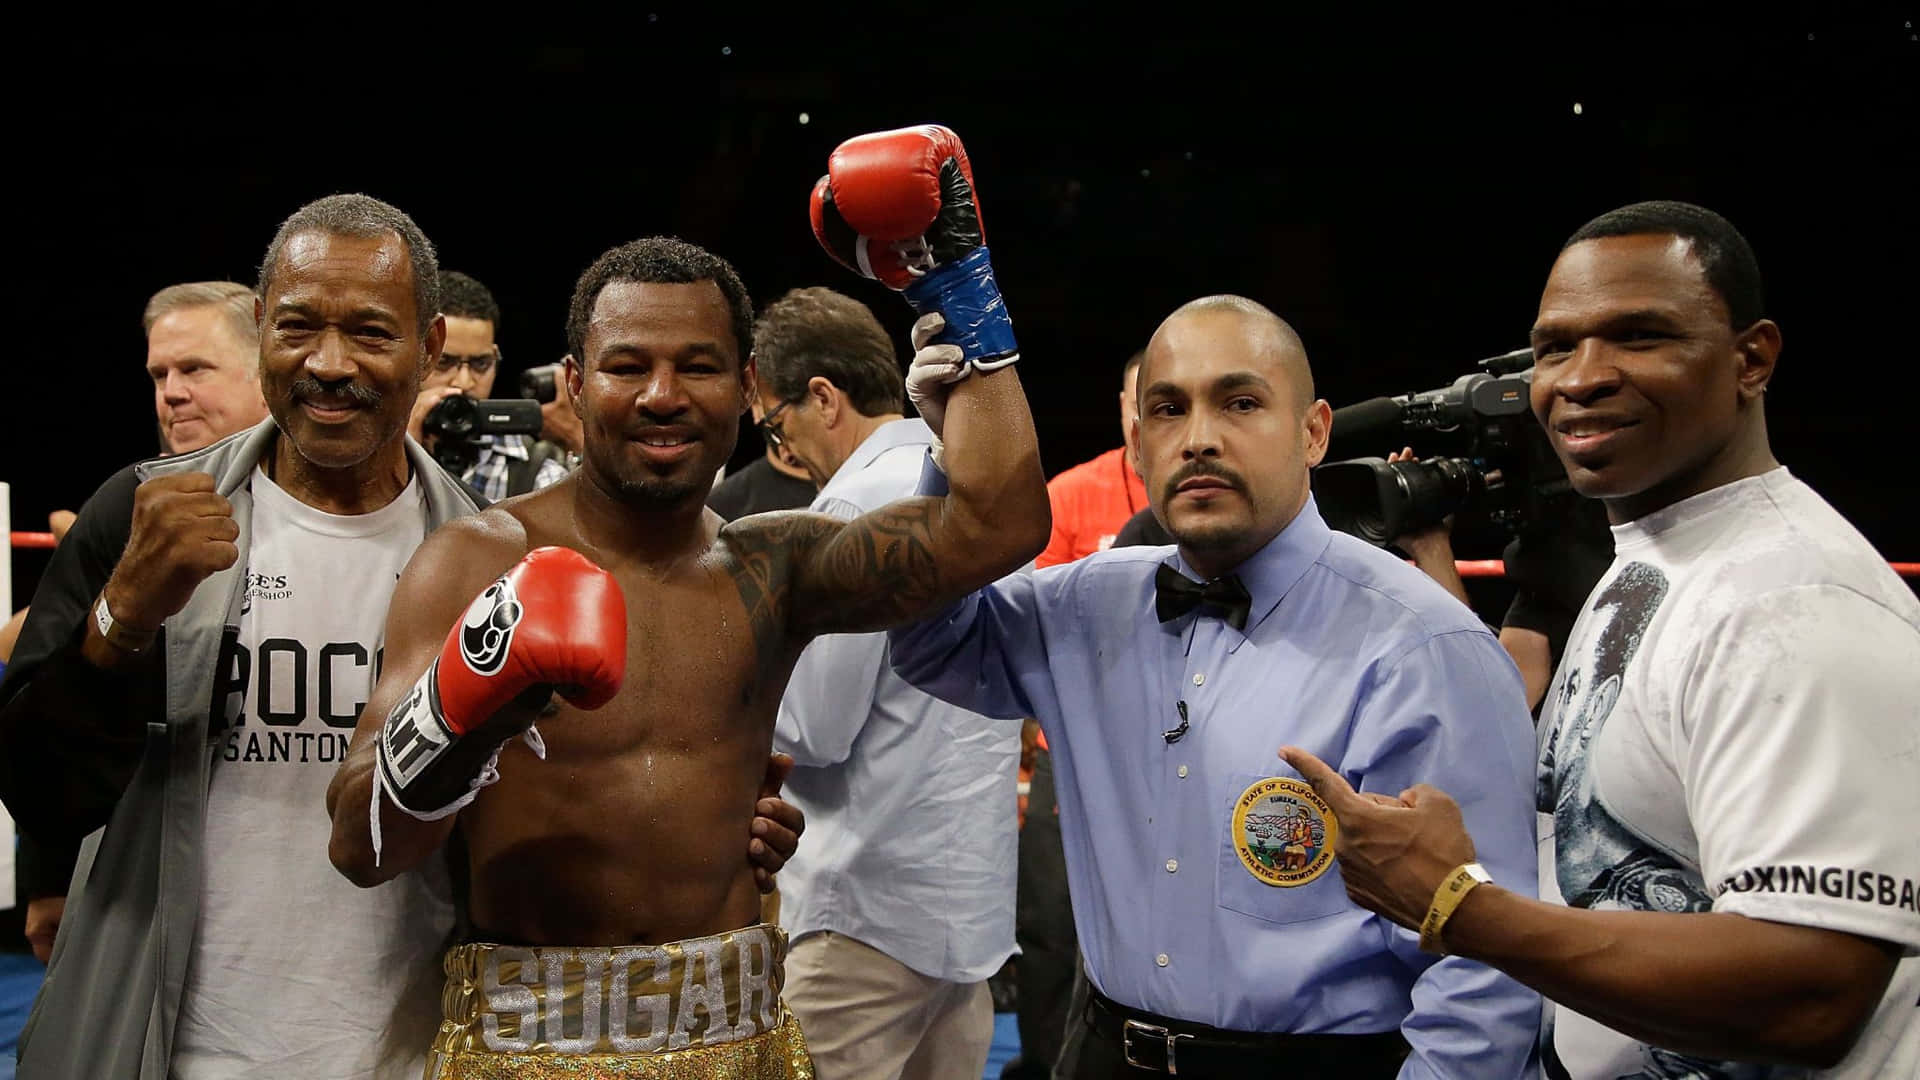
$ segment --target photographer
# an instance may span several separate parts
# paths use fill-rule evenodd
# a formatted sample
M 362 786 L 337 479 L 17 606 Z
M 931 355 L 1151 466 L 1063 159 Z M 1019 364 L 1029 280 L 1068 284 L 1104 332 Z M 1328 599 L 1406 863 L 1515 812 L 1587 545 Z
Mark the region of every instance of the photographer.
M 1332 528 L 1401 553 L 1463 604 L 1474 606 L 1455 565 L 1452 536 L 1456 514 L 1505 536 L 1505 577 L 1518 588 L 1498 628 L 1500 642 L 1523 676 L 1529 709 L 1538 709 L 1582 602 L 1612 559 L 1612 541 L 1602 507 L 1576 493 L 1527 403 L 1533 376 L 1531 351 L 1517 350 L 1479 361 L 1476 370 L 1437 390 L 1369 399 L 1335 410 L 1327 461 L 1314 470 L 1313 489 Z M 1414 441 L 1435 452 L 1423 460 L 1414 454 Z M 1384 457 L 1365 456 L 1403 443 L 1408 444 Z
M 536 441 L 532 435 L 477 433 L 449 443 L 449 429 L 457 424 L 455 407 L 443 403 L 456 394 L 479 400 L 490 399 L 502 356 L 495 339 L 501 311 L 489 290 L 475 278 L 459 272 L 443 271 L 440 276 L 447 335 L 444 351 L 427 374 L 409 418 L 408 433 L 491 502 L 545 487 L 567 475 L 566 450 L 554 444 Z
M 1513 659 L 1523 676 L 1529 708 L 1537 709 L 1561 655 L 1581 603 L 1605 571 L 1612 557 L 1612 544 L 1602 505 L 1595 500 L 1568 500 L 1565 517 L 1524 529 L 1505 548 L 1506 577 L 1518 587 L 1498 632 L 1499 641 Z M 1397 535 L 1391 543 L 1410 557 L 1415 565 L 1465 604 L 1472 605 L 1456 564 L 1451 539 L 1452 515 L 1436 524 Z M 1409 446 L 1387 457 L 1389 463 L 1416 460 Z

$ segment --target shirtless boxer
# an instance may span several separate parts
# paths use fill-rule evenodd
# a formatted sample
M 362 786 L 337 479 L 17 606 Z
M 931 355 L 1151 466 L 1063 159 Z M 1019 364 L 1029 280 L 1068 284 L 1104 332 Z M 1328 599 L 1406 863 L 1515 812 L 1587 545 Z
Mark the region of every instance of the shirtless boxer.
M 945 439 L 950 495 L 903 500 L 850 522 L 799 511 L 723 521 L 703 503 L 753 397 L 750 302 L 730 265 L 678 240 L 646 239 L 608 251 L 580 278 L 570 311 L 568 380 L 586 437 L 583 467 L 557 485 L 446 526 L 420 548 L 397 585 L 387 633 L 387 665 L 330 793 L 334 864 L 356 883 L 374 886 L 422 862 L 458 828 L 468 848 L 475 942 L 448 952 L 447 1012 L 429 1072 L 433 1077 L 607 1075 L 792 1077 L 811 1075 L 798 1029 L 779 1001 L 784 935 L 759 919 L 753 867 L 737 853 L 738 822 L 758 794 L 779 701 L 799 651 L 817 634 L 873 631 L 918 617 L 1018 568 L 1045 546 L 1050 516 L 1032 421 L 1017 377 L 1005 365 L 1016 356 L 980 241 L 963 152 L 950 132 L 923 129 L 855 139 L 836 153 L 828 180 L 846 225 L 872 248 L 942 256 L 910 275 L 909 298 L 924 310 L 952 308 L 955 344 L 927 345 L 943 324 L 929 313 L 915 327 L 914 393 Z

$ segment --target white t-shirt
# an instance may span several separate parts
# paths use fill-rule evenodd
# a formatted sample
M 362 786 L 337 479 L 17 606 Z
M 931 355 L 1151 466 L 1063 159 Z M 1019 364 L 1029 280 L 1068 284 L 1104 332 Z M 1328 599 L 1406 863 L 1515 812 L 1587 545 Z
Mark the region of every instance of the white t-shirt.
M 1846 1061 L 1828 1071 L 1704 1061 L 1647 1046 L 1570 1010 L 1549 1005 L 1543 1030 L 1543 1060 L 1548 1078 L 1886 1078 L 1920 1075 L 1920 839 L 1920 603 L 1859 533 L 1812 490 L 1781 468 L 1689 498 L 1614 530 L 1616 557 L 1576 623 L 1544 710 L 1539 778 L 1542 897 L 1583 908 L 1729 913 L 1862 935 L 1898 944 L 1905 951 L 1877 1011 Z
M 438 1018 L 441 949 L 454 925 L 446 863 L 440 860 L 372 889 L 358 889 L 332 867 L 327 853 L 331 828 L 323 799 L 377 676 L 388 603 L 400 571 L 425 536 L 425 499 L 416 479 L 389 506 L 354 517 L 328 514 L 297 501 L 256 469 L 251 480 L 253 533 L 237 649 L 225 655 L 228 692 L 216 703 L 212 766 L 202 866 L 202 902 L 176 1033 L 172 1072 L 180 1080 L 302 1077 L 317 1080 L 418 1080 Z

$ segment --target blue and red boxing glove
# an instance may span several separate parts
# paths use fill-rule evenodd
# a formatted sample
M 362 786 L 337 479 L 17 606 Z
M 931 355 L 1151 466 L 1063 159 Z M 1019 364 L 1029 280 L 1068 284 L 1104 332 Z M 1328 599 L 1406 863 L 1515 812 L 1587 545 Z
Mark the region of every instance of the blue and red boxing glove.
M 851 270 L 902 292 L 917 313 L 940 312 L 947 326 L 933 341 L 960 347 L 971 370 L 991 371 L 1018 360 L 1018 348 L 1006 308 L 995 282 L 969 162 L 957 134 L 940 125 L 925 125 L 858 136 L 843 143 L 831 154 L 827 171 L 812 192 L 811 215 L 815 236 L 830 256 Z

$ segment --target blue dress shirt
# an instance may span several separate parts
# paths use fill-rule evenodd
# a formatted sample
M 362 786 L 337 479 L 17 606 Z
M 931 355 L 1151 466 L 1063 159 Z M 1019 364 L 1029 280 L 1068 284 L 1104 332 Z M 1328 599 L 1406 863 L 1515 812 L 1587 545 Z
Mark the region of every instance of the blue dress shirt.
M 1253 600 L 1243 634 L 1207 606 L 1163 624 L 1156 617 L 1153 577 L 1163 562 L 1197 578 L 1171 547 L 1115 549 L 991 585 L 930 620 L 891 632 L 891 662 L 903 678 L 957 705 L 992 716 L 1034 716 L 1046 732 L 1053 755 L 1072 906 L 1089 975 L 1099 991 L 1127 1006 L 1229 1030 L 1297 1033 L 1373 1033 L 1399 1027 L 1413 1049 L 1401 1077 L 1512 1077 L 1528 1071 L 1540 1013 L 1538 995 L 1484 964 L 1422 953 L 1415 935 L 1349 901 L 1336 867 L 1295 888 L 1268 886 L 1246 870 L 1230 839 L 1235 800 L 1262 778 L 1296 776 L 1276 754 L 1282 744 L 1300 745 L 1328 762 L 1358 789 L 1395 795 L 1418 781 L 1437 785 L 1457 799 L 1481 862 L 1502 886 L 1530 896 L 1536 892 L 1531 782 L 1534 733 L 1517 669 L 1488 629 L 1444 590 L 1405 562 L 1327 527 L 1311 499 L 1281 534 L 1236 570 Z M 1162 735 L 1179 724 L 1178 702 L 1185 702 L 1190 731 L 1171 744 Z

